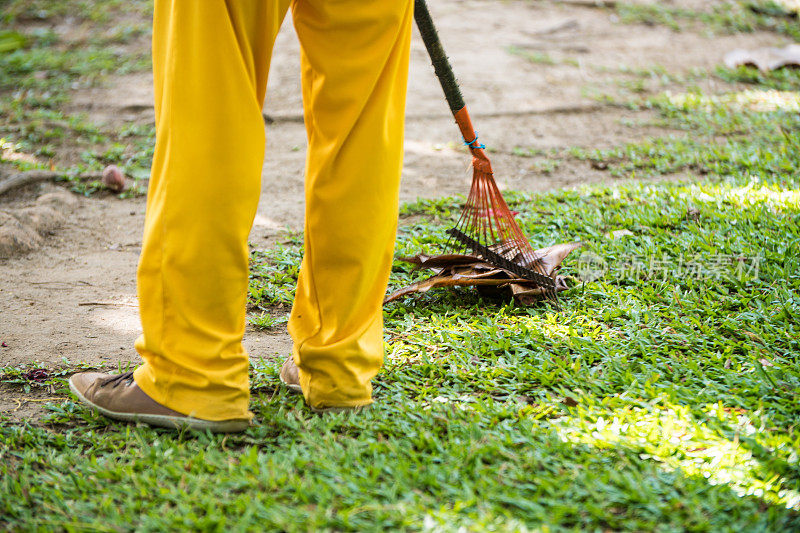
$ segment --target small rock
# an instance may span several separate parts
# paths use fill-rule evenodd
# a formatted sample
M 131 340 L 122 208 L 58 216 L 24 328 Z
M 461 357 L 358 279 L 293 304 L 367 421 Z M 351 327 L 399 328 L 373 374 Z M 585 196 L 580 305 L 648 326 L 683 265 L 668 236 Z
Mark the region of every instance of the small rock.
M 121 170 L 116 165 L 109 165 L 105 167 L 102 176 L 102 182 L 105 187 L 114 192 L 122 192 L 125 188 L 126 182 L 125 177 Z

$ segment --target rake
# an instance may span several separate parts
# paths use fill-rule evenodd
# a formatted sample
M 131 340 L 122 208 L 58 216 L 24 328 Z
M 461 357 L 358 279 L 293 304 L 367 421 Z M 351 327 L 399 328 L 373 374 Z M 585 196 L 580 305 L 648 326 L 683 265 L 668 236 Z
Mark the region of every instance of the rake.
M 534 282 L 542 288 L 547 298 L 558 308 L 555 278 L 547 275 L 542 262 L 515 220 L 495 182 L 490 161 L 485 151 L 485 145 L 479 143 L 459 87 L 432 20 L 425 0 L 415 0 L 415 20 L 446 98 L 447 102 L 472 156 L 473 177 L 470 192 L 455 227 L 448 230 L 449 239 L 446 246 L 448 251 L 457 252 L 470 251 L 487 262 Z

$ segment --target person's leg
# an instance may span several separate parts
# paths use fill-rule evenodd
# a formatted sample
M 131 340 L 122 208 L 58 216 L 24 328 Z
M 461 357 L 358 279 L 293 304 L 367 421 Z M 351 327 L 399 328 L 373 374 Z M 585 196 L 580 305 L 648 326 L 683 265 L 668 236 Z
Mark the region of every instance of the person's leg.
M 371 381 L 383 362 L 382 305 L 390 271 L 397 221 L 398 193 L 403 151 L 404 117 L 413 4 L 410 0 L 375 1 L 369 0 L 296 0 L 293 4 L 293 18 L 302 49 L 302 76 L 306 126 L 309 142 L 306 175 L 305 252 L 289 326 L 294 342 L 294 358 L 299 369 L 300 385 L 309 404 L 314 408 L 360 406 L 371 403 Z
M 269 60 L 276 35 L 288 7 L 289 0 L 155 0 L 153 56 L 157 140 L 148 194 L 143 247 L 138 270 L 138 293 L 143 331 L 135 346 L 146 363 L 134 372 L 135 383 L 154 401 L 177 412 L 207 420 L 249 418 L 248 357 L 241 343 L 245 328 L 245 311 L 248 276 L 248 237 L 258 204 L 264 151 L 264 127 L 261 111 L 266 87 Z

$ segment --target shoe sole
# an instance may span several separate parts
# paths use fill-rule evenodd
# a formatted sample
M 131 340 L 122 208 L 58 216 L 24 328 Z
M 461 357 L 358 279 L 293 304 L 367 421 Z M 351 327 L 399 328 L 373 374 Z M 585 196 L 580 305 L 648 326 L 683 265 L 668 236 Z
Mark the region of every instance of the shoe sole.
M 215 433 L 231 433 L 243 431 L 249 427 L 250 421 L 241 419 L 221 421 L 211 421 L 189 417 L 179 417 L 164 415 L 137 413 L 129 413 L 117 412 L 106 409 L 90 401 L 79 391 L 70 377 L 69 383 L 70 389 L 75 396 L 84 404 L 103 415 L 112 419 L 125 422 L 141 422 L 153 426 L 171 429 L 182 429 L 186 428 L 201 431 L 208 430 Z

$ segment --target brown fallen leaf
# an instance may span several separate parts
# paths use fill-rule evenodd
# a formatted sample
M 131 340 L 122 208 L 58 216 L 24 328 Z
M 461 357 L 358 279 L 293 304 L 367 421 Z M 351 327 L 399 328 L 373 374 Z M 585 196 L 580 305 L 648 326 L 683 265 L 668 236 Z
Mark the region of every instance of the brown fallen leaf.
M 766 47 L 749 50 L 741 49 L 736 49 L 726 54 L 723 60 L 727 68 L 734 68 L 744 65 L 754 66 L 764 73 L 784 67 L 791 66 L 800 67 L 800 45 L 796 44 L 792 44 L 782 48 Z
M 494 278 L 501 277 L 504 270 L 495 268 L 491 270 L 483 270 L 479 267 L 475 268 L 463 267 L 452 272 L 451 276 L 454 279 L 462 279 L 464 278 L 469 279 Z
M 545 297 L 544 290 L 540 287 L 531 288 L 517 283 L 512 283 L 509 285 L 513 298 L 518 305 L 525 306 L 532 305 Z M 557 276 L 555 280 L 556 286 L 556 292 L 561 292 L 568 289 L 565 279 L 561 276 Z
M 565 396 L 563 400 L 562 401 L 563 404 L 569 407 L 573 407 L 578 405 L 578 402 L 573 398 L 569 396 Z
M 519 254 L 513 256 L 504 252 L 505 248 L 499 245 L 495 245 L 488 247 L 493 251 L 520 265 L 533 270 L 539 268 L 549 276 L 558 268 L 565 257 L 572 251 L 582 246 L 581 242 L 574 242 L 554 245 L 546 248 L 535 250 L 533 254 L 537 257 L 537 261 L 531 261 Z M 516 245 L 512 248 L 516 251 Z
M 482 261 L 479 257 L 470 255 L 452 254 L 446 254 L 435 256 L 431 256 L 424 254 L 420 254 L 410 257 L 400 257 L 399 260 L 425 268 L 440 268 L 461 265 L 471 265 Z

